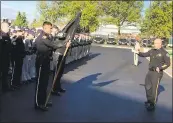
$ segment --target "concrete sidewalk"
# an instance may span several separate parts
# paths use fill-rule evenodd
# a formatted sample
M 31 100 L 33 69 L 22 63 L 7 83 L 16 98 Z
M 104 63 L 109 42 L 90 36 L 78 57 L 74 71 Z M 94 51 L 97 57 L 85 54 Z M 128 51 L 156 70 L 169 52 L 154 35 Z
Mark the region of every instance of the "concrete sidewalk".
M 106 47 L 109 48 L 117 48 L 124 49 L 122 48 L 127 49 L 131 49 L 134 47 L 130 46 L 126 46 L 124 45 L 118 46 L 120 45 L 115 45 L 101 44 L 92 44 L 92 46 Z M 167 75 L 173 78 L 172 71 L 173 71 L 172 68 L 172 64 L 169 68 L 164 71 Z M 152 48 L 144 48 L 144 52 L 146 52 L 150 49 Z M 148 60 L 150 59 L 148 58 L 147 58 Z M 172 61 L 172 57 L 171 60 Z M 172 63 L 173 62 L 171 62 L 171 63 Z

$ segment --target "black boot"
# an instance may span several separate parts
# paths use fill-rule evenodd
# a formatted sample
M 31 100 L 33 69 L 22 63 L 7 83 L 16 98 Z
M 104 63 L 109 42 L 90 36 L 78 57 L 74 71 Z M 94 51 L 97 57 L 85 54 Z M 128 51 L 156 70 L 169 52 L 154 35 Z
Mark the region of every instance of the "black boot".
M 52 103 L 53 102 L 49 101 L 46 106 L 48 107 L 52 107 Z
M 51 94 L 57 96 L 61 96 L 60 92 L 56 91 L 52 91 Z
M 61 88 L 59 91 L 59 92 L 64 93 L 66 92 L 66 90 Z
M 154 111 L 155 109 L 155 104 L 151 103 L 149 103 L 146 107 L 148 111 Z
M 40 106 L 35 106 L 35 109 L 38 109 L 42 111 L 48 111 L 48 107 L 43 105 L 38 105 Z

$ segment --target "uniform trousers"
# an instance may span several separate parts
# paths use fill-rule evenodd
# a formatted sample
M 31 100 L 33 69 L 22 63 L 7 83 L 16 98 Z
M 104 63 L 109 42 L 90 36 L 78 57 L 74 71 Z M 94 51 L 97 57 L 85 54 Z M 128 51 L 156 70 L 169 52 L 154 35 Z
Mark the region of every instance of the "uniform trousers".
M 37 106 L 44 105 L 46 100 L 47 94 L 47 90 L 49 78 L 50 68 L 50 57 L 46 56 L 38 56 L 37 54 L 36 61 L 36 80 L 37 78 L 35 93 L 35 106 Z
M 146 96 L 148 101 L 154 104 L 156 104 L 157 99 L 158 95 L 158 90 L 161 79 L 163 75 L 163 72 L 157 73 L 159 72 L 153 71 L 148 71 L 148 72 L 145 79 L 145 84 Z

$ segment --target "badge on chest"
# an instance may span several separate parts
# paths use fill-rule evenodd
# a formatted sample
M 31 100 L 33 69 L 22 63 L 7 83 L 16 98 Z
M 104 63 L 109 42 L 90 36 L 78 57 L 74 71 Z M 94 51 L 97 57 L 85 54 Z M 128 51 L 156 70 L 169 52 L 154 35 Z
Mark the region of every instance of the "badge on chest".
M 155 56 L 160 57 L 162 56 L 162 55 L 160 53 Z

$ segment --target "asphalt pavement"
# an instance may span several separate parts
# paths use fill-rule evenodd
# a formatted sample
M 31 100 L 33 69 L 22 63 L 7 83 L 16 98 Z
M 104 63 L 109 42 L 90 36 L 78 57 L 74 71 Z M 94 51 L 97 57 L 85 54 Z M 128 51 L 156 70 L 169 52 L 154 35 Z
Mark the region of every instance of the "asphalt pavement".
M 133 66 L 133 54 L 130 49 L 123 49 L 109 48 L 97 47 L 93 46 L 91 49 L 91 54 L 87 57 L 66 66 L 65 73 L 63 77 L 62 84 L 64 88 L 68 91 L 60 97 L 53 96 L 51 99 L 53 102 L 53 107 L 50 107 L 49 112 L 34 111 L 34 101 L 35 83 L 28 85 L 24 85 L 20 90 L 13 92 L 6 93 L 2 96 L 1 113 L 1 120 L 5 122 L 136 122 L 172 122 L 172 78 L 165 74 L 164 74 L 163 78 L 159 87 L 159 96 L 155 112 L 147 112 L 144 106 L 144 102 L 146 99 L 144 85 L 145 76 L 148 70 L 148 60 L 144 58 L 139 58 L 140 63 L 138 67 Z M 50 78 L 50 84 L 51 86 L 52 75 Z

